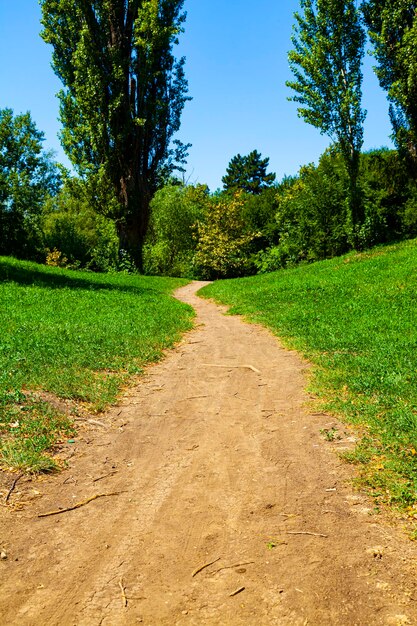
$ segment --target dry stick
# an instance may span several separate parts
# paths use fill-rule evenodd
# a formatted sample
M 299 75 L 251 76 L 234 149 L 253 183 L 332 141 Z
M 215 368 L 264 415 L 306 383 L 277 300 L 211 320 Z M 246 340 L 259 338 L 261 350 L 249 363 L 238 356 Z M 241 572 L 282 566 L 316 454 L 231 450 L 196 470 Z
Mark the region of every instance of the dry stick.
M 23 473 L 19 475 L 14 479 L 14 480 L 5 498 L 5 503 L 7 503 L 10 497 L 10 496 L 15 488 L 18 481 L 22 478 L 24 474 Z
M 326 538 L 329 536 L 325 534 L 311 532 L 305 531 L 287 531 L 287 534 L 296 535 L 307 535 L 321 537 Z
M 216 367 L 229 369 L 233 369 L 240 368 L 249 369 L 256 373 L 261 374 L 261 373 L 258 369 L 251 365 L 222 365 L 206 363 L 201 365 L 203 366 L 210 367 Z
M 233 565 L 228 566 L 224 566 L 219 568 L 211 573 L 213 575 L 219 572 L 220 571 L 227 569 L 233 569 L 233 568 L 245 565 L 253 564 L 255 562 L 253 561 L 249 561 L 251 562 L 247 562 L 237 563 Z
M 196 399 L 200 399 L 210 397 L 207 395 L 197 395 L 195 396 L 187 397 L 180 400 L 180 401 L 184 401 Z
M 240 587 L 230 594 L 229 593 L 229 597 L 232 597 L 237 595 L 246 589 L 245 588 L 243 585 L 242 587 Z
M 122 601 L 123 603 L 123 607 L 127 607 L 128 601 L 125 591 L 125 588 L 123 584 L 123 579 L 121 578 L 119 582 L 119 586 L 121 590 Z
M 115 475 L 117 472 L 117 470 L 108 473 L 102 476 L 96 478 L 91 482 L 97 482 L 107 477 L 109 477 Z
M 193 577 L 194 577 L 200 572 L 204 569 L 208 567 L 216 562 L 220 560 L 221 557 L 219 557 L 214 560 L 210 562 L 206 563 L 200 567 L 199 567 L 193 571 L 192 576 Z
M 94 419 L 76 418 L 75 421 L 77 421 L 91 424 L 100 426 L 104 428 L 108 428 L 108 426 L 102 422 L 99 421 Z
M 74 510 L 83 506 L 96 499 L 103 497 L 109 497 L 119 495 L 124 492 L 115 492 L 113 493 L 109 493 L 97 494 L 89 498 L 70 507 L 49 512 L 45 513 L 38 514 L 39 518 L 55 515 Z

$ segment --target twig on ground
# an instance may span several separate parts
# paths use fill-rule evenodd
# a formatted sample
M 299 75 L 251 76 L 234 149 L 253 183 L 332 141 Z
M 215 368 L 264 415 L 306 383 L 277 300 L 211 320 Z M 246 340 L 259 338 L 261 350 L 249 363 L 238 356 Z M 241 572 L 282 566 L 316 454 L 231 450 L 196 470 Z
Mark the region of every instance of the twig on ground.
M 50 512 L 38 514 L 38 517 L 41 518 L 45 517 L 59 514 L 74 510 L 83 506 L 96 499 L 103 497 L 109 497 L 119 495 L 124 492 L 116 492 L 112 493 L 97 494 L 87 499 L 72 506 L 63 509 L 55 510 Z
M 178 401 L 185 401 L 195 399 L 200 399 L 210 397 L 207 395 L 197 395 L 195 396 L 187 397 L 180 400 Z
M 17 483 L 24 475 L 23 473 L 21 474 L 19 474 L 14 480 L 5 498 L 5 503 L 7 503 L 12 493 L 15 488 Z
M 296 535 L 307 535 L 321 537 L 326 538 L 329 536 L 325 534 L 324 534 L 306 531 L 287 531 L 287 534 Z
M 261 373 L 258 369 L 251 365 L 223 365 L 217 364 L 205 363 L 201 365 L 207 367 L 216 367 L 230 369 L 237 369 L 241 368 L 245 369 L 249 369 L 256 373 L 260 374 Z
M 105 478 L 115 475 L 117 472 L 117 470 L 110 472 L 102 476 L 96 478 L 91 482 L 97 482 Z
M 122 599 L 123 607 L 127 607 L 128 601 L 128 599 L 126 595 L 125 588 L 123 584 L 123 579 L 121 578 L 119 582 L 119 586 L 121 590 L 121 595 Z
M 230 594 L 229 593 L 229 597 L 232 597 L 237 595 L 246 589 L 245 588 L 243 585 L 242 587 L 240 587 Z
M 220 560 L 221 557 L 219 557 L 214 560 L 204 564 L 193 571 L 192 576 L 193 577 L 194 577 L 200 572 L 211 565 Z
M 104 428 L 108 428 L 108 426 L 102 422 L 94 419 L 76 418 L 75 421 L 84 422 L 94 425 L 96 425 L 100 426 Z
M 62 484 L 64 485 L 69 483 L 69 481 L 71 481 L 75 484 L 77 484 L 77 480 L 73 478 L 75 477 L 72 476 L 67 477 L 65 480 L 64 480 Z
M 232 569 L 240 566 L 252 564 L 254 563 L 254 561 L 250 561 L 248 562 L 244 562 L 238 563 L 228 566 L 224 566 L 219 568 L 212 572 L 212 574 L 215 574 L 219 572 L 220 571 L 227 569 Z

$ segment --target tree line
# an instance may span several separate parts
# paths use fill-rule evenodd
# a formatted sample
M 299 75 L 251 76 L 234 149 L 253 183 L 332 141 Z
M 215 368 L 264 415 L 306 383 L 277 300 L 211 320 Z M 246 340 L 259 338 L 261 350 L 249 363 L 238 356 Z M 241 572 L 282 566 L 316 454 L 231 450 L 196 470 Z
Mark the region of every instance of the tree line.
M 72 0 L 41 0 L 43 39 L 53 47 L 53 68 L 63 84 L 60 94 L 61 142 L 77 174 L 70 174 L 42 149 L 43 134 L 37 129 L 29 113 L 15 116 L 10 109 L 0 110 L 0 254 L 101 271 L 122 269 L 208 278 L 239 275 L 276 269 L 300 262 L 319 259 L 417 234 L 417 81 L 415 69 L 417 58 L 417 2 L 398 0 L 302 0 L 295 15 L 289 62 L 294 78 L 288 82 L 289 98 L 297 103 L 298 115 L 330 138 L 331 143 L 317 165 L 304 165 L 297 175 L 277 182 L 275 174 L 267 171 L 270 162 L 257 151 L 233 157 L 222 180 L 224 188 L 213 193 L 204 185 L 186 186 L 177 175 L 184 171 L 188 146 L 176 139 L 184 106 L 189 98 L 183 58 L 177 59 L 173 51 L 184 26 L 183 0 Z M 382 149 L 363 154 L 362 66 L 367 35 L 371 41 L 379 83 L 387 94 L 395 150 Z

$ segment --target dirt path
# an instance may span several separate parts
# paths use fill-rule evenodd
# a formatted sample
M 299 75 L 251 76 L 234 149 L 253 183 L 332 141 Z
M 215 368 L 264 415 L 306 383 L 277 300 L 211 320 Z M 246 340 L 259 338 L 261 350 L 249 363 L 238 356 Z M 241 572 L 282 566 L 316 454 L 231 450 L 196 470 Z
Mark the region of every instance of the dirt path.
M 12 507 L 0 508 L 0 544 L 9 558 L 1 560 L 0 624 L 25 626 L 107 626 L 143 624 L 147 626 L 295 626 L 417 624 L 416 591 L 416 546 L 371 513 L 369 502 L 349 488 L 350 468 L 340 462 L 333 448 L 349 445 L 347 438 L 338 443 L 325 442 L 319 430 L 336 424 L 327 416 L 309 413 L 305 405 L 305 366 L 295 353 L 283 350 L 269 332 L 222 313 L 219 308 L 194 296 L 198 283 L 180 289 L 179 298 L 193 305 L 198 313 L 197 326 L 163 362 L 150 368 L 140 384 L 113 411 L 82 431 L 75 445 L 67 444 L 69 469 L 51 479 L 19 482 L 8 500 Z M 37 518 L 38 513 L 63 508 L 103 492 L 120 494 L 99 498 L 78 509 L 55 516 Z M 197 568 L 217 560 L 197 573 Z M 14 507 L 26 501 L 20 512 Z

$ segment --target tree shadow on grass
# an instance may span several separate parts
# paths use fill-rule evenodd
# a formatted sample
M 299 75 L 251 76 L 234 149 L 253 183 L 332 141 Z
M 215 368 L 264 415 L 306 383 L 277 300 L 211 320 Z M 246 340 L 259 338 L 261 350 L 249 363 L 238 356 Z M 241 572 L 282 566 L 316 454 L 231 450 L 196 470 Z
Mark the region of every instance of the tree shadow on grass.
M 120 275 L 101 275 L 91 273 L 91 278 L 84 272 L 80 276 L 80 272 L 38 265 L 34 263 L 16 260 L 3 257 L 0 260 L 0 283 L 7 282 L 14 282 L 23 285 L 57 289 L 62 288 L 93 291 L 104 290 L 119 291 L 137 294 L 137 295 L 154 294 L 162 294 L 163 290 L 160 291 L 151 287 L 144 287 L 136 285 L 121 284 L 117 281 L 121 280 Z

